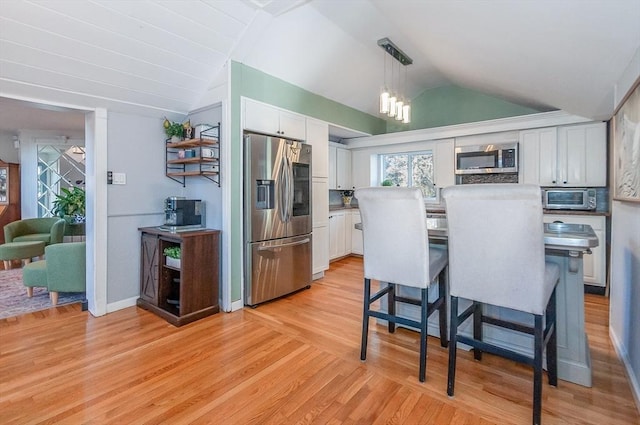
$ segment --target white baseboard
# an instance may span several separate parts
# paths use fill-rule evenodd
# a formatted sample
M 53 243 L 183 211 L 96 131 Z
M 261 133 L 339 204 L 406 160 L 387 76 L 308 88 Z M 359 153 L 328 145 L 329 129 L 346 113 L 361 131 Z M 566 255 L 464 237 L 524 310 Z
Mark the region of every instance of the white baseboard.
M 244 306 L 244 304 L 242 300 L 236 300 L 238 301 L 233 301 L 231 304 L 231 310 L 232 312 L 235 311 L 242 309 Z
M 632 394 L 633 394 L 638 411 L 640 412 L 640 383 L 634 374 L 628 357 L 628 353 L 613 330 L 610 327 L 609 331 L 609 335 L 615 350 L 619 357 L 622 361 L 628 378 L 631 385 Z
M 122 300 L 112 303 L 107 304 L 107 313 L 109 313 L 117 311 L 126 308 L 131 307 L 136 305 L 136 300 L 137 302 L 138 297 L 133 297 L 126 299 Z

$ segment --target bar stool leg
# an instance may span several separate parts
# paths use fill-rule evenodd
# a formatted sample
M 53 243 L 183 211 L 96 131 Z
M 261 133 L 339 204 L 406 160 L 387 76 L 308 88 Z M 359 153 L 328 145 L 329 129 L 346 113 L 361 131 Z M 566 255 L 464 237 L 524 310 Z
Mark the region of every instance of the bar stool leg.
M 458 297 L 451 296 L 450 325 L 449 350 L 448 375 L 447 394 L 452 398 L 454 394 L 456 359 L 457 339 L 458 317 Z
M 361 355 L 360 357 L 362 361 L 366 360 L 367 345 L 368 333 L 370 302 L 370 279 L 364 278 L 364 296 L 363 319 L 362 335 L 361 346 Z
M 542 363 L 544 339 L 543 316 L 541 315 L 535 315 L 534 336 L 534 378 L 533 401 L 533 425 L 539 425 L 541 421 L 541 404 L 542 382 Z

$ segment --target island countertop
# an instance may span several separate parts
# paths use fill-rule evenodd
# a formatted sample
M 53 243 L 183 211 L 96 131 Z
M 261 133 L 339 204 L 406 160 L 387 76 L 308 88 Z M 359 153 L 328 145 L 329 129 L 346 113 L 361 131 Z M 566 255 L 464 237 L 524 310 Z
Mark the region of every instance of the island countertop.
M 559 223 L 544 223 L 544 239 L 546 248 L 551 249 L 585 251 L 591 248 L 597 247 L 599 242 L 595 233 L 590 225 Z M 427 218 L 427 230 L 430 239 L 447 239 L 447 220 L 444 218 Z M 358 230 L 362 230 L 362 223 L 357 223 L 353 226 Z

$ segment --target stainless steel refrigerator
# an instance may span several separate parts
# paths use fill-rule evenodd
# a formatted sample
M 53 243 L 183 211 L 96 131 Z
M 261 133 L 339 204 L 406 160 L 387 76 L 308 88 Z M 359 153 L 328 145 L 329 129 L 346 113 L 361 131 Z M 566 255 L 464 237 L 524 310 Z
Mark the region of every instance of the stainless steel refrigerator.
M 312 273 L 312 248 L 311 163 L 312 151 L 311 146 L 298 141 L 253 133 L 244 132 L 244 198 L 245 280 L 245 304 L 253 306 L 310 286 Z

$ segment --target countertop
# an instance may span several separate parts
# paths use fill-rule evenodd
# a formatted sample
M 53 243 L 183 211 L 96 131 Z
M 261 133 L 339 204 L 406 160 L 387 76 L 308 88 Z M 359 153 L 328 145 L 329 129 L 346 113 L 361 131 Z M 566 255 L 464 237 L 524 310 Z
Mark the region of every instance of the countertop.
M 557 210 L 543 209 L 543 214 L 548 215 L 565 215 L 588 216 L 602 216 L 609 217 L 611 212 L 603 211 L 587 211 L 565 210 Z M 358 210 L 359 208 L 357 205 L 353 206 L 329 205 L 329 212 L 335 211 L 344 210 Z M 441 208 L 430 208 L 427 206 L 426 210 L 427 214 L 446 214 L 446 210 Z
M 588 225 L 557 223 L 544 223 L 544 236 L 545 246 L 550 249 L 576 251 L 581 251 L 596 247 L 600 244 L 592 228 Z M 447 220 L 443 218 L 427 218 L 427 229 L 430 239 L 447 239 Z M 362 223 L 355 223 L 354 228 L 362 230 Z

